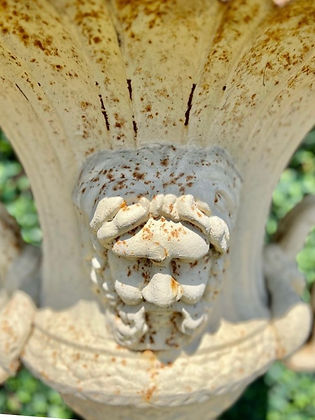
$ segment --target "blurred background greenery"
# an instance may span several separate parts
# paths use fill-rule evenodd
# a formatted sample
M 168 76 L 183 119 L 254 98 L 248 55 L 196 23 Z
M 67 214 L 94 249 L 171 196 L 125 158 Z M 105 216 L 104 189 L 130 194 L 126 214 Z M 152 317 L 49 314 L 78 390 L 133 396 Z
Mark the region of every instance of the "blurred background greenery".
M 229 410 L 220 417 L 221 420 L 315 420 L 315 374 L 294 373 L 280 363 L 275 363 L 264 376 L 260 378 L 248 387 L 240 400 Z M 21 228 L 22 235 L 25 241 L 40 246 L 42 236 L 29 182 L 9 143 L 0 130 L 0 199 L 6 206 L 11 215 L 15 217 Z M 283 173 L 274 194 L 268 222 L 266 228 L 266 241 L 272 240 L 272 235 L 276 232 L 278 221 L 307 194 L 315 194 L 315 129 L 306 136 L 303 143 L 294 155 L 288 167 Z M 22 368 L 15 377 L 9 379 L 0 389 L 0 413 L 55 417 L 60 418 L 79 418 L 63 402 L 59 394 L 32 376 L 26 369 Z M 315 279 L 315 228 L 310 233 L 303 249 L 297 257 L 299 268 L 305 274 L 309 290 Z M 308 293 L 305 299 L 310 299 Z

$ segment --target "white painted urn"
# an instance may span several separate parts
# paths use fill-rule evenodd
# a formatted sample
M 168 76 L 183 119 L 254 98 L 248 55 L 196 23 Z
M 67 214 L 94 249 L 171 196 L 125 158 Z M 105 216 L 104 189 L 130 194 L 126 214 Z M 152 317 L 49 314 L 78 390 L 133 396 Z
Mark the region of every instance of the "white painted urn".
M 287 245 L 304 215 L 295 217 L 275 243 L 264 247 L 264 230 L 273 189 L 294 150 L 315 121 L 314 34 L 315 3 L 311 0 L 297 0 L 279 7 L 268 0 L 233 0 L 227 3 L 216 0 L 129 0 L 36 0 L 28 1 L 0 0 L 0 123 L 12 143 L 31 181 L 43 231 L 42 254 L 18 240 L 15 226 L 2 209 L 0 215 L 2 258 L 0 262 L 1 307 L 0 318 L 0 379 L 15 373 L 20 359 L 32 372 L 61 393 L 68 404 L 86 419 L 187 419 L 195 415 L 212 420 L 235 401 L 251 381 L 266 371 L 270 364 L 293 353 L 308 337 L 311 327 L 311 310 L 300 298 L 305 284 L 294 263 L 295 253 Z

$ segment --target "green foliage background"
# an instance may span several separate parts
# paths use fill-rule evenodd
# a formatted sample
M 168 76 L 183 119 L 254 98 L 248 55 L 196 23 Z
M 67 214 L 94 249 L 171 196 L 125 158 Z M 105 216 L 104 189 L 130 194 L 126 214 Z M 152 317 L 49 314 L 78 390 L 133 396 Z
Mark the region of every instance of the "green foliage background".
M 280 363 L 275 363 L 265 375 L 257 380 L 247 388 L 241 399 L 229 410 L 220 417 L 221 420 L 315 420 L 315 374 L 300 374 L 290 371 Z M 25 241 L 40 246 L 42 236 L 37 215 L 28 180 L 9 143 L 0 130 L 0 199 L 7 207 L 11 215 L 15 217 L 21 228 L 22 235 Z M 278 221 L 296 204 L 307 194 L 315 194 L 315 129 L 308 134 L 301 146 L 294 155 L 289 166 L 283 173 L 274 194 L 269 218 L 266 228 L 266 241 L 272 240 L 272 235 L 276 232 Z M 63 402 L 59 394 L 36 379 L 23 367 L 14 378 L 10 378 L 0 389 L 0 413 L 55 417 L 60 418 L 78 418 Z M 315 279 L 315 228 L 308 237 L 304 248 L 297 257 L 299 268 L 305 274 L 309 290 Z M 309 299 L 309 292 L 304 298 Z

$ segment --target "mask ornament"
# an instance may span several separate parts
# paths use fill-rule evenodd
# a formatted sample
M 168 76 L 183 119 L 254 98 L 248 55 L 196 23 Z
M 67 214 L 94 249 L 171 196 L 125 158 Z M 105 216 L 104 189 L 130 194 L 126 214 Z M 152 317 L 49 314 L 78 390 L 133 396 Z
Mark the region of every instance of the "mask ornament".
M 89 258 L 91 281 L 105 308 L 107 320 L 116 341 L 122 346 L 135 350 L 164 350 L 182 347 L 190 342 L 211 326 L 211 315 L 215 301 L 221 290 L 229 252 L 230 236 L 236 215 L 240 185 L 240 178 L 230 159 L 223 150 L 216 148 L 205 150 L 177 148 L 170 146 L 155 145 L 134 151 L 101 152 L 91 157 L 81 173 L 75 199 L 78 207 L 86 219 L 84 226 L 88 225 L 92 248 Z

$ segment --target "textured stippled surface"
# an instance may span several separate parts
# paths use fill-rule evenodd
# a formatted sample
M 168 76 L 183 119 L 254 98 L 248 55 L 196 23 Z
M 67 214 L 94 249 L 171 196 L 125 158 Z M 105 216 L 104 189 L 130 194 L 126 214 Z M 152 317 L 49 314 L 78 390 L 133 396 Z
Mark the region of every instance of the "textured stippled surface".
M 105 306 L 109 324 L 118 343 L 134 350 L 156 350 L 177 349 L 195 339 L 211 322 L 214 301 L 220 293 L 229 261 L 228 257 L 231 232 L 237 215 L 241 179 L 229 157 L 220 149 L 189 149 L 181 147 L 156 145 L 132 151 L 103 152 L 92 156 L 83 169 L 73 198 L 84 215 L 82 222 L 91 233 L 91 244 L 94 248 L 93 256 L 90 260 L 91 276 L 95 291 L 101 298 L 101 303 Z
M 290 156 L 314 121 L 314 21 L 315 5 L 313 0 L 296 0 L 280 9 L 267 0 L 234 0 L 227 3 L 204 0 L 189 1 L 181 0 L 34 0 L 30 2 L 17 0 L 0 0 L 0 43 L 0 123 L 11 140 L 29 176 L 36 199 L 44 234 L 44 256 L 41 310 L 36 314 L 35 326 L 23 358 L 35 373 L 65 393 L 90 398 L 87 406 L 101 417 L 101 405 L 93 406 L 92 400 L 125 405 L 130 389 L 132 405 L 148 404 L 143 395 L 161 406 L 209 399 L 214 408 L 209 417 L 223 409 L 225 396 L 230 403 L 242 388 L 278 356 L 285 354 L 276 334 L 276 323 L 271 316 L 278 313 L 276 304 L 270 309 L 263 273 L 263 243 L 264 227 L 273 188 Z M 153 144 L 200 149 L 221 148 L 230 156 L 243 181 L 233 232 L 230 236 L 229 266 L 226 271 L 222 292 L 215 301 L 217 321 L 195 346 L 172 354 L 173 364 L 164 369 L 161 382 L 148 372 L 146 363 L 136 371 L 128 369 L 127 359 L 120 359 L 115 352 L 116 343 L 105 328 L 106 318 L 90 289 L 90 273 L 88 261 L 93 257 L 90 234 L 72 200 L 72 194 L 86 159 L 93 154 L 113 150 L 133 150 Z M 120 351 L 139 364 L 147 352 Z M 93 364 L 99 357 L 104 362 L 93 369 Z M 289 338 L 290 344 L 299 345 L 292 334 Z M 77 356 L 77 348 L 84 349 L 84 357 Z M 142 183 L 137 171 L 132 181 Z M 109 365 L 111 356 L 121 362 Z M 300 319 L 302 331 L 308 320 Z M 278 291 L 271 287 L 277 303 Z

